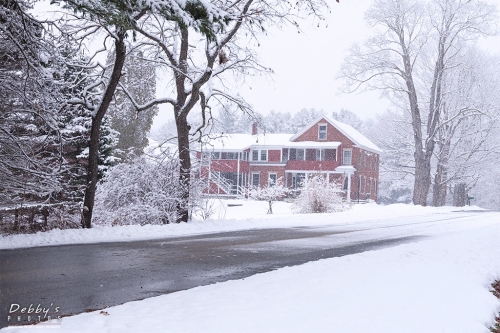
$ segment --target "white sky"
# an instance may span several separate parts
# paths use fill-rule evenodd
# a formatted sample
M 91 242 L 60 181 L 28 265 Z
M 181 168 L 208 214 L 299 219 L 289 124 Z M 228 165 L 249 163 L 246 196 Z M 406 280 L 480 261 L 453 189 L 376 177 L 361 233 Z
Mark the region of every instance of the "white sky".
M 388 105 L 385 101 L 379 99 L 379 93 L 344 95 L 338 95 L 338 89 L 341 83 L 335 78 L 348 48 L 355 42 L 361 42 L 366 38 L 368 29 L 364 19 L 364 13 L 371 3 L 371 0 L 345 0 L 338 3 L 331 1 L 331 14 L 326 15 L 328 27 L 323 24 L 318 28 L 316 24 L 312 25 L 308 22 L 301 22 L 302 33 L 298 34 L 295 28 L 272 31 L 267 38 L 261 40 L 261 45 L 258 50 L 264 63 L 275 71 L 272 80 L 255 78 L 249 81 L 251 89 L 241 91 L 258 112 L 266 113 L 271 110 L 294 113 L 303 108 L 313 108 L 324 111 L 329 114 L 333 111 L 338 111 L 342 108 L 349 109 L 363 118 L 370 117 L 375 113 L 386 109 Z
M 299 23 L 302 31 L 299 35 L 295 27 L 286 27 L 282 30 L 277 28 L 270 31 L 259 40 L 260 46 L 255 46 L 262 64 L 274 71 L 273 76 L 249 77 L 239 93 L 252 105 L 257 112 L 265 114 L 271 110 L 294 113 L 304 108 L 322 110 L 328 114 L 344 108 L 354 112 L 361 118 L 367 118 L 386 109 L 389 105 L 386 101 L 379 99 L 379 94 L 374 92 L 349 95 L 338 95 L 338 89 L 341 83 L 335 78 L 348 48 L 355 42 L 362 42 L 367 35 L 368 29 L 364 19 L 364 14 L 373 0 L 343 0 L 339 3 L 330 0 L 331 13 L 326 13 L 326 22 L 322 22 L 319 28 L 316 23 L 303 21 Z M 170 109 L 163 107 L 152 128 L 156 128 L 172 117 Z
M 379 98 L 379 92 L 364 92 L 353 94 L 339 94 L 340 80 L 335 79 L 349 47 L 354 43 L 361 43 L 370 35 L 370 31 L 364 19 L 364 14 L 374 0 L 341 0 L 339 4 L 334 0 L 329 0 L 331 13 L 325 13 L 326 21 L 321 23 L 320 27 L 315 23 L 305 21 L 299 22 L 302 33 L 297 33 L 297 28 L 287 27 L 282 30 L 276 29 L 268 31 L 268 35 L 259 39 L 260 46 L 254 45 L 264 66 L 272 68 L 274 72 L 273 76 L 248 77 L 244 86 L 235 88 L 254 108 L 257 112 L 265 114 L 272 110 L 295 113 L 304 108 L 322 110 L 329 115 L 333 112 L 344 108 L 353 112 L 364 120 L 386 110 L 390 105 L 386 100 Z M 173 117 L 171 109 L 167 106 L 160 106 L 160 112 L 153 125 L 154 130 Z M 494 53 L 500 54 L 500 36 L 482 41 L 481 46 Z M 500 5 L 500 0 L 486 0 L 492 4 Z M 159 91 L 162 85 L 161 80 L 158 84 Z M 42 9 L 40 11 L 48 10 L 48 6 Z M 43 6 L 47 6 L 46 1 Z
M 327 20 L 318 28 L 317 23 L 299 22 L 302 31 L 300 35 L 295 28 L 289 27 L 282 30 L 274 29 L 260 39 L 260 46 L 255 46 L 262 64 L 273 69 L 274 73 L 271 77 L 248 77 L 245 86 L 241 87 L 240 93 L 254 108 L 258 112 L 265 114 L 271 110 L 294 113 L 304 108 L 322 110 L 328 115 L 343 108 L 353 112 L 363 119 L 371 118 L 390 107 L 389 102 L 380 97 L 380 92 L 364 92 L 352 94 L 339 94 L 341 82 L 335 79 L 348 49 L 354 43 L 361 43 L 369 36 L 370 31 L 364 19 L 364 14 L 374 0 L 342 0 L 338 3 L 330 0 L 331 13 L 325 14 Z M 160 127 L 167 120 L 173 118 L 170 109 L 161 106 L 159 115 L 155 120 L 153 129 Z M 500 53 L 500 38 L 494 37 L 480 43 L 493 53 Z M 488 0 L 493 4 L 499 5 L 500 0 Z

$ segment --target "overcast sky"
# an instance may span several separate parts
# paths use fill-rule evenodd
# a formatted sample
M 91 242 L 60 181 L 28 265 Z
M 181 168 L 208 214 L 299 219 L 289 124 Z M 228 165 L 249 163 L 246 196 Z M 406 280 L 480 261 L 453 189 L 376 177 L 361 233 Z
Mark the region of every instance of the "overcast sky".
M 364 20 L 364 14 L 372 0 L 345 0 L 338 3 L 331 1 L 331 14 L 326 15 L 328 27 L 323 24 L 319 27 L 306 22 L 301 23 L 302 33 L 298 34 L 295 28 L 272 31 L 262 42 L 258 50 L 264 63 L 275 71 L 272 80 L 261 78 L 249 79 L 251 89 L 244 89 L 242 92 L 250 103 L 260 112 L 266 113 L 270 110 L 296 112 L 303 108 L 313 108 L 324 111 L 329 114 L 333 111 L 338 111 L 342 108 L 349 109 L 364 118 L 386 109 L 388 105 L 384 100 L 380 100 L 378 93 L 346 95 L 339 95 L 338 90 L 341 83 L 335 78 L 348 48 L 355 42 L 362 42 L 370 32 Z
M 294 113 L 304 108 L 313 108 L 329 114 L 342 108 L 348 109 L 364 120 L 386 110 L 390 105 L 387 101 L 380 98 L 379 92 L 365 92 L 353 94 L 339 94 L 340 80 L 335 79 L 349 47 L 354 43 L 362 43 L 371 32 L 364 19 L 364 14 L 374 0 L 342 0 L 338 3 L 330 0 L 331 13 L 325 14 L 327 21 L 318 28 L 316 23 L 300 22 L 302 33 L 297 33 L 297 29 L 290 27 L 281 30 L 277 29 L 269 31 L 267 36 L 260 38 L 260 46 L 256 48 L 264 65 L 273 69 L 274 73 L 271 77 L 252 77 L 247 79 L 247 84 L 239 90 L 241 94 L 258 112 L 265 114 L 271 110 Z M 500 54 L 500 38 L 496 37 L 482 43 L 492 52 Z M 165 121 L 172 118 L 171 111 L 162 109 L 153 126 L 158 128 Z M 489 0 L 495 5 L 500 0 Z
M 366 119 L 384 111 L 391 105 L 380 97 L 378 92 L 366 92 L 354 94 L 339 94 L 340 81 L 335 79 L 349 47 L 354 43 L 361 43 L 370 35 L 370 31 L 364 19 L 364 14 L 374 0 L 341 0 L 339 4 L 334 0 L 329 0 L 331 13 L 325 13 L 326 21 L 317 28 L 317 22 L 299 22 L 302 33 L 298 34 L 295 27 L 287 27 L 282 30 L 276 29 L 268 31 L 268 35 L 259 39 L 260 46 L 254 45 L 262 64 L 273 69 L 274 73 L 271 77 L 248 77 L 245 85 L 239 88 L 241 95 L 253 106 L 256 111 L 264 114 L 272 110 L 295 113 L 303 108 L 313 108 L 329 114 L 344 108 L 356 113 L 361 119 Z M 158 128 L 166 121 L 173 118 L 171 108 L 161 107 L 153 128 Z M 500 55 L 500 37 L 486 39 L 482 44 L 490 51 Z M 500 0 L 487 0 L 493 4 L 500 5 Z M 163 85 L 159 81 L 158 88 Z
M 271 110 L 295 113 L 303 108 L 323 110 L 328 114 L 343 108 L 349 109 L 363 118 L 367 118 L 378 112 L 383 111 L 389 106 L 386 101 L 379 99 L 378 93 L 369 93 L 350 95 L 339 95 L 338 90 L 340 83 L 335 78 L 348 48 L 356 41 L 363 41 L 369 31 L 364 20 L 364 14 L 373 0 L 344 0 L 339 3 L 330 0 L 331 12 L 325 14 L 327 20 L 318 27 L 317 22 L 313 23 L 304 21 L 300 22 L 301 34 L 293 27 L 287 27 L 282 30 L 276 28 L 268 31 L 268 35 L 259 39 L 260 46 L 255 46 L 262 63 L 274 71 L 273 76 L 255 77 L 248 77 L 245 85 L 240 88 L 240 93 L 254 108 L 257 112 L 265 114 Z M 172 118 L 171 111 L 162 108 L 159 115 L 155 121 L 154 128 L 159 127 L 165 121 Z

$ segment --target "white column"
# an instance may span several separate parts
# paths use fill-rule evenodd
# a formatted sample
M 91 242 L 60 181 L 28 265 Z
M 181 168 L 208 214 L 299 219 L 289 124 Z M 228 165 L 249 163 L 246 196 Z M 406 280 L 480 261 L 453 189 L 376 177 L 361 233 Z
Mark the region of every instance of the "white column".
M 239 194 L 239 189 L 240 185 L 239 183 L 240 167 L 240 154 L 238 151 L 237 155 L 238 156 L 237 165 L 237 187 L 236 191 L 237 193 L 235 194 Z M 241 154 L 243 154 L 242 152 Z
M 350 173 L 346 176 L 348 176 L 348 181 L 347 198 L 347 202 L 351 203 L 351 175 Z

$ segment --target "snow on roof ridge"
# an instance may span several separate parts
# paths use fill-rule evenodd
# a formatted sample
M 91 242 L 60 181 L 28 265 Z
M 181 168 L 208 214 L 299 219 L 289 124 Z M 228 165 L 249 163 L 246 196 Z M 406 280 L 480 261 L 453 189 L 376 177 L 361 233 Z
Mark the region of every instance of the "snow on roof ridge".
M 354 142 L 354 144 L 368 150 L 374 151 L 378 153 L 382 153 L 382 150 L 378 147 L 370 140 L 353 127 L 347 124 L 334 119 L 327 115 L 324 114 L 319 116 L 315 119 L 305 126 L 292 137 L 291 140 L 294 140 L 298 138 L 315 124 L 322 119 L 324 119 L 337 129 L 352 141 Z
M 356 129 L 350 125 L 339 121 L 329 117 L 328 115 L 324 115 L 324 118 L 333 124 L 342 132 L 355 143 L 355 144 L 367 149 L 376 151 L 381 153 L 383 151 L 377 146 L 369 139 L 364 135 Z

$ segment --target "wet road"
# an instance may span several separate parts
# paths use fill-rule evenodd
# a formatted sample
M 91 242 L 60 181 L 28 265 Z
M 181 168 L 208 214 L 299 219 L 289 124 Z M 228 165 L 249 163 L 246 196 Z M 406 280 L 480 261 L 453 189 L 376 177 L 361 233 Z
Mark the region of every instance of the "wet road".
M 297 265 L 318 259 L 342 256 L 418 240 L 426 236 L 432 227 L 458 223 L 470 223 L 469 219 L 476 218 L 473 213 L 458 213 L 454 215 L 432 216 L 404 220 L 387 218 L 387 223 L 374 226 L 371 222 L 354 225 L 251 230 L 144 241 L 41 247 L 0 251 L 0 328 L 12 324 L 15 317 L 6 322 L 13 303 L 28 308 L 32 303 L 35 310 L 38 304 L 53 316 L 74 314 L 150 297 L 223 281 L 242 278 L 283 267 Z M 27 315 L 22 313 L 21 322 L 27 322 Z M 57 306 L 59 311 L 54 313 Z

